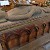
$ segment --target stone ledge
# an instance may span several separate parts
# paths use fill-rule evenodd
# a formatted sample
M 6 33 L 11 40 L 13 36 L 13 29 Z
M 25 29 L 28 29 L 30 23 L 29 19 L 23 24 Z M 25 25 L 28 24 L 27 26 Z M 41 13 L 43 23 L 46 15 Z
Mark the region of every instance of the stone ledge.
M 33 41 L 28 44 L 24 45 L 26 46 L 21 47 L 18 49 L 15 50 L 33 50 L 46 43 L 49 41 L 50 41 L 50 32 L 49 34 L 47 33 L 45 34 L 43 34 L 45 35 Z

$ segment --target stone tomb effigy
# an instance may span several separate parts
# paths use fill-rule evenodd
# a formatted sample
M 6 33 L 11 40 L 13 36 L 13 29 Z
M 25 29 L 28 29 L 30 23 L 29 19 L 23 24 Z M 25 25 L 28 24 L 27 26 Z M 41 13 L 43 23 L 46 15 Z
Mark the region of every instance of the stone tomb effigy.
M 24 25 L 17 25 L 12 28 L 11 28 L 1 31 L 2 34 L 0 35 L 0 41 L 1 41 L 1 44 L 4 50 L 8 49 L 7 50 L 13 48 L 13 47 L 19 47 L 22 46 L 32 41 L 32 40 L 35 40 L 37 38 L 37 36 L 40 36 L 43 35 L 45 33 L 49 32 L 50 21 L 45 22 L 46 19 L 45 19 L 47 17 L 43 18 L 44 19 L 44 21 L 43 20 L 40 20 L 40 21 L 36 20 L 34 21 L 34 19 L 31 19 L 31 20 L 26 22 L 26 23 L 24 23 Z M 37 19 L 39 19 L 38 17 Z M 43 21 L 42 23 L 41 21 Z M 11 29 L 9 30 L 9 29 Z M 50 18 L 50 17 L 49 18 Z M 36 18 L 35 18 L 36 19 Z M 35 23 L 34 23 L 35 22 Z M 45 22 L 45 23 L 44 23 Z
M 50 14 L 46 13 L 45 12 L 43 16 L 42 14 L 35 17 L 27 18 L 29 19 L 17 21 L 13 23 L 2 26 L 2 23 L 0 26 L 1 26 L 0 29 L 0 42 L 3 50 L 10 50 L 16 47 L 16 48 L 20 48 L 22 46 L 27 45 L 25 44 L 32 42 L 30 41 L 36 40 L 38 36 L 43 36 L 45 32 L 46 33 L 49 33 L 50 27 Z

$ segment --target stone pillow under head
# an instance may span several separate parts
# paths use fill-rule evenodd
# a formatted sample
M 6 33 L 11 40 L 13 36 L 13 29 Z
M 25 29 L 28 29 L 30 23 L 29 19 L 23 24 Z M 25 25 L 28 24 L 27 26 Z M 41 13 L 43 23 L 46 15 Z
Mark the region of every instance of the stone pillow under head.
M 7 13 L 4 11 L 0 10 L 0 18 L 5 18 L 6 15 L 7 17 Z

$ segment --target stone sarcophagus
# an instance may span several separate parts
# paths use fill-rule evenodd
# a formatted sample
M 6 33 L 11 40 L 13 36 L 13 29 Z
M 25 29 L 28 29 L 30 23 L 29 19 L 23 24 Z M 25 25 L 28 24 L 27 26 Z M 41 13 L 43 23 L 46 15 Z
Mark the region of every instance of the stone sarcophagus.
M 28 15 L 29 18 L 25 20 L 19 20 L 14 22 L 14 21 L 12 22 L 12 20 L 20 19 L 18 17 L 20 17 L 19 14 L 18 17 L 15 19 L 14 17 L 12 18 L 12 16 L 10 16 L 10 15 L 12 15 L 11 13 L 9 16 L 11 17 L 11 18 L 5 18 L 8 19 L 9 21 L 0 24 L 0 42 L 3 50 L 11 50 L 15 48 L 19 48 L 27 44 L 27 43 L 30 43 L 32 41 L 36 39 L 37 39 L 38 36 L 43 36 L 44 35 L 44 33 L 49 33 L 49 30 L 50 30 L 50 14 L 46 12 L 44 12 L 42 10 L 45 10 L 42 8 L 42 10 L 41 11 L 37 11 L 39 8 L 37 8 L 36 12 L 34 11 L 34 13 L 33 13 L 33 10 L 31 12 L 29 11 L 30 12 L 29 15 L 25 13 L 24 14 L 26 14 L 26 15 L 23 15 L 23 16 L 19 13 L 21 15 L 21 19 L 22 19 L 23 16 L 25 17 L 26 16 Z M 34 17 L 29 17 L 30 15 Z M 30 14 L 30 13 L 33 13 L 33 15 Z M 37 13 L 39 13 L 37 14 Z M 41 8 L 40 9 L 41 9 Z M 33 15 L 34 15 L 34 16 Z M 11 18 L 12 18 L 12 19 Z M 11 20 L 10 20 L 11 19 Z
M 34 40 L 39 36 L 42 36 L 44 33 L 49 33 L 50 21 L 48 20 L 46 21 L 46 18 L 48 18 L 49 19 L 50 18 L 49 16 L 46 17 L 45 15 L 42 19 L 40 16 L 39 18 L 35 18 L 34 19 L 32 18 L 32 19 L 28 19 L 29 20 L 23 21 L 23 22 L 20 22 L 20 24 L 15 23 L 10 26 L 9 25 L 7 27 L 4 28 L 4 27 L 2 27 L 2 30 L 0 29 L 1 32 L 0 32 L 0 42 L 1 42 L 1 46 L 2 46 L 3 50 L 10 50 L 16 47 L 16 48 L 18 48 Z M 12 26 L 14 26 L 12 27 Z M 24 22 L 25 22 L 25 23 Z M 22 23 L 22 24 L 21 24 Z M 9 26 L 9 27 L 8 27 Z

